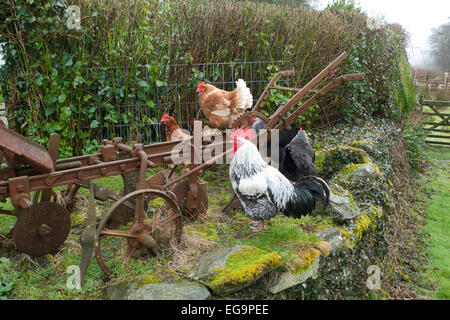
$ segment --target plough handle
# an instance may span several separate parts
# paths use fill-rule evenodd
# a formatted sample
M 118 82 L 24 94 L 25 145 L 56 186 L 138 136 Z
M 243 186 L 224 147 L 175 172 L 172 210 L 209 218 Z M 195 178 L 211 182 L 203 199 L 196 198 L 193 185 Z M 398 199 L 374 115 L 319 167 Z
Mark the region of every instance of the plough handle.
M 265 100 L 266 100 L 270 90 L 271 89 L 275 86 L 276 82 L 283 76 L 295 76 L 297 71 L 293 70 L 285 70 L 279 72 L 274 75 L 267 86 L 252 109 L 252 111 L 257 111 Z
M 273 128 L 284 115 L 295 105 L 308 93 L 328 76 L 333 74 L 336 67 L 349 55 L 345 51 L 324 69 L 318 74 L 306 85 L 302 88 L 285 104 L 276 110 L 274 114 L 271 116 L 269 121 L 266 126 L 267 129 Z

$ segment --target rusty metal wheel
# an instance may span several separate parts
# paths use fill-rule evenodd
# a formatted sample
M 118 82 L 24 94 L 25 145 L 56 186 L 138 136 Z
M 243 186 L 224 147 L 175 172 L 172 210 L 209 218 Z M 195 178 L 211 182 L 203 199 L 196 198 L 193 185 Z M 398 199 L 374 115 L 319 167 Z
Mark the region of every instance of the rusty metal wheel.
M 203 184 L 197 182 L 191 186 L 188 179 L 175 185 L 172 191 L 176 196 L 179 207 L 180 206 L 183 217 L 190 220 L 194 220 L 201 215 L 206 214 L 208 207 L 208 195 L 206 189 Z
M 145 183 L 147 189 L 159 189 L 159 187 L 165 185 L 169 181 L 177 178 L 178 176 L 176 172 L 174 172 L 170 169 L 166 169 L 161 171 L 160 171 L 151 177 L 146 180 Z M 118 208 L 116 213 L 109 223 L 112 227 L 117 227 L 126 223 L 132 220 L 134 211 L 128 207 L 123 205 L 119 208 Z M 122 196 L 126 195 L 136 190 L 136 186 L 139 178 L 139 172 L 137 171 L 129 173 L 125 174 L 122 174 L 124 185 Z
M 71 228 L 71 221 L 69 211 L 62 206 L 54 202 L 46 201 L 34 204 L 30 209 L 19 209 L 16 223 L 14 227 L 13 238 L 15 245 L 20 251 L 33 256 L 41 256 L 54 251 L 65 242 L 68 236 Z
M 107 275 L 111 275 L 115 269 L 123 268 L 124 258 L 130 258 L 134 255 L 144 263 L 147 261 L 149 256 L 156 256 L 163 249 L 168 247 L 172 241 L 177 243 L 181 240 L 182 224 L 182 217 L 180 209 L 174 198 L 175 196 L 163 191 L 152 189 L 144 189 L 129 193 L 113 204 L 99 224 L 97 230 L 97 245 L 96 252 L 97 260 L 101 268 Z M 109 222 L 118 213 L 118 209 L 124 206 L 134 209 L 135 215 L 134 221 L 114 229 L 109 227 Z
M 248 111 L 250 112 L 246 112 L 240 116 L 232 123 L 231 127 L 233 128 L 237 128 L 241 127 L 245 128 L 249 126 L 251 127 L 252 126 L 252 122 L 254 118 L 258 118 L 262 120 L 267 124 L 269 122 L 269 118 L 267 117 L 263 114 L 259 112 L 255 111 Z

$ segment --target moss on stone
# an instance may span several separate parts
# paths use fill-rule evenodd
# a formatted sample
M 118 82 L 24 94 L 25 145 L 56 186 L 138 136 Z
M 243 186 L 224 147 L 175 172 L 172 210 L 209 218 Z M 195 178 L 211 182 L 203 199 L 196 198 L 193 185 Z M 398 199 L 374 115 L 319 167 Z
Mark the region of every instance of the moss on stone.
M 158 278 L 153 274 L 146 274 L 141 280 L 142 283 L 145 284 L 156 283 L 160 282 Z
M 320 254 L 325 257 L 329 255 L 330 253 L 331 245 L 329 242 L 325 241 L 318 242 L 315 246 L 319 251 Z
M 210 280 L 208 284 L 215 292 L 219 292 L 231 286 L 239 286 L 256 280 L 267 271 L 275 269 L 282 264 L 281 257 L 275 252 L 270 253 L 255 247 L 247 247 L 229 256 L 223 268 L 214 268 L 213 270 L 215 274 L 212 280 Z
M 339 172 L 340 175 L 344 175 L 352 173 L 355 169 L 359 168 L 364 165 L 366 164 L 364 163 L 362 164 L 350 164 L 346 166 L 340 171 Z
M 323 159 L 320 163 L 320 167 L 318 171 L 318 174 L 323 177 L 329 179 L 337 172 L 349 164 L 366 164 L 369 160 L 365 152 L 361 149 L 348 146 L 340 146 L 338 147 L 332 148 L 325 151 L 321 156 Z
M 366 139 L 361 140 L 355 141 L 350 144 L 350 146 L 361 149 L 370 154 L 375 148 L 375 144 L 372 140 Z
M 359 169 L 366 165 L 370 164 L 374 171 L 375 171 L 376 175 L 366 175 L 371 178 L 370 181 L 374 183 L 379 183 L 380 179 L 384 179 L 382 173 L 377 164 L 376 164 L 368 159 L 366 159 L 364 163 L 360 164 L 351 164 L 347 165 L 336 174 L 335 179 L 337 183 L 346 186 L 352 185 L 354 181 L 354 177 L 358 177 L 358 175 L 353 172 Z
M 379 208 L 372 205 L 371 205 L 367 211 L 363 211 L 363 214 L 356 219 L 354 230 L 354 234 L 357 239 L 361 239 L 364 232 L 370 228 L 374 228 L 375 226 L 375 221 L 380 218 L 381 218 L 382 214 L 382 210 Z
M 135 290 L 140 288 L 144 286 L 145 285 L 154 283 L 158 283 L 162 282 L 158 279 L 158 277 L 152 273 L 146 273 L 138 278 L 138 279 L 133 285 L 133 289 Z
M 362 210 L 362 214 L 356 218 L 354 224 L 350 228 L 340 227 L 340 230 L 345 242 L 348 247 L 353 247 L 362 237 L 367 230 L 376 228 L 376 221 L 382 217 L 383 213 L 382 209 L 371 204 L 367 210 Z
M 325 159 L 325 152 L 322 150 L 318 150 L 316 151 L 315 152 L 315 163 L 317 170 L 321 170 L 320 169 L 322 166 L 323 162 Z
M 385 207 L 389 200 L 388 194 L 393 186 L 383 174 L 377 164 L 369 160 L 366 164 L 352 164 L 347 166 L 336 174 L 331 181 L 343 187 L 352 192 L 354 199 L 359 203 L 371 203 L 378 206 Z
M 363 233 L 368 229 L 371 223 L 371 221 L 365 212 L 361 216 L 357 217 L 355 225 L 353 235 L 358 239 L 362 238 Z
M 319 250 L 309 247 L 303 247 L 298 251 L 295 259 L 292 263 L 288 268 L 290 272 L 297 273 L 301 273 L 308 269 L 314 262 L 320 254 Z

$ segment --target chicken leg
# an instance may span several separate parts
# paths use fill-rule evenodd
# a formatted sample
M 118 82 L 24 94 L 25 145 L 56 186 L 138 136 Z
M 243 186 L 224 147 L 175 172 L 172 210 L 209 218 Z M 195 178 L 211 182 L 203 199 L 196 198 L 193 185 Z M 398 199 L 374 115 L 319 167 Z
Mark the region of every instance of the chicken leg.
M 252 230 L 252 232 L 257 233 L 255 232 L 260 232 L 266 230 L 267 228 L 264 223 L 264 221 L 251 221 L 250 223 L 249 221 L 249 226 Z

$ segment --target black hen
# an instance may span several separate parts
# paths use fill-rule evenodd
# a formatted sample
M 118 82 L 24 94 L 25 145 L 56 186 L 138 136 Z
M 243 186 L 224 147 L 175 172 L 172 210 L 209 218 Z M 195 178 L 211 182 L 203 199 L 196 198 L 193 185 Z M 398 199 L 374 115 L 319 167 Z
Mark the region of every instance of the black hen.
M 282 150 L 282 154 L 280 164 L 280 172 L 290 180 L 293 181 L 297 181 L 301 178 L 307 176 L 315 176 L 317 171 L 315 164 L 315 152 L 310 144 L 304 130 L 299 130 L 296 135 Z
M 293 139 L 297 134 L 299 132 L 299 128 L 294 127 L 289 130 L 285 129 L 280 130 L 279 133 L 278 140 L 279 138 L 278 144 L 278 148 L 279 152 L 278 159 L 279 163 L 281 163 L 283 159 L 283 150 Z M 266 124 L 260 119 L 258 119 L 253 123 L 252 128 L 256 134 L 258 134 L 260 130 L 264 128 Z M 271 139 L 268 139 L 266 143 L 267 152 L 269 157 L 271 156 Z

